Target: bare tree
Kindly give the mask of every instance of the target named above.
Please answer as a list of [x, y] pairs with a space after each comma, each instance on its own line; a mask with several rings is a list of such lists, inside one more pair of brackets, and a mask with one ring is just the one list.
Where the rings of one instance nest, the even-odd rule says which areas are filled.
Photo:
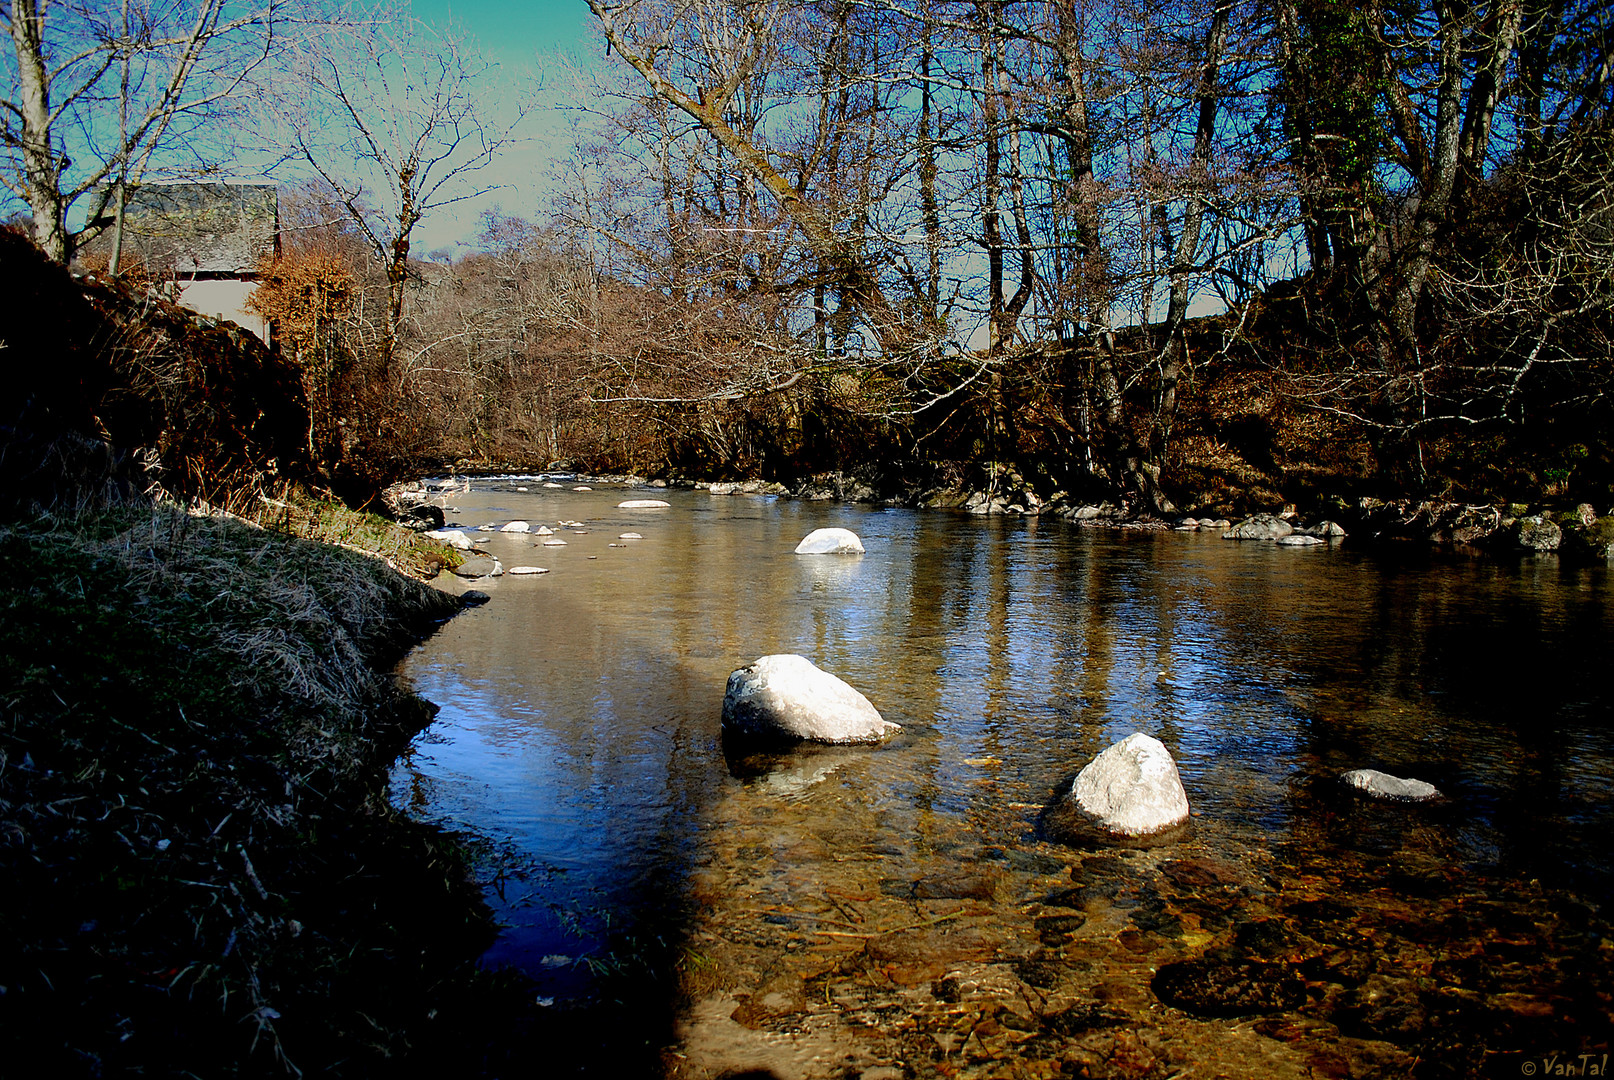
[[[146, 179], [215, 173], [227, 157], [221, 120], [255, 72], [274, 55], [285, 14], [282, 0], [154, 0], [9, 0], [0, 7], [12, 44], [3, 67], [8, 89], [0, 107], [0, 183], [29, 209], [34, 239], [51, 258], [66, 263], [80, 246], [116, 223], [128, 188]], [[69, 224], [82, 200], [83, 219], [76, 227]]]
[[347, 25], [342, 33], [319, 32], [299, 40], [289, 82], [271, 103], [286, 128], [293, 154], [335, 194], [384, 266], [388, 285], [387, 318], [380, 346], [381, 374], [390, 379], [402, 321], [414, 230], [427, 214], [492, 191], [496, 185], [478, 182], [476, 176], [512, 143], [524, 109], [518, 106], [508, 122], [496, 121], [490, 113], [493, 68], [451, 31], [440, 31], [404, 13], [382, 10]]

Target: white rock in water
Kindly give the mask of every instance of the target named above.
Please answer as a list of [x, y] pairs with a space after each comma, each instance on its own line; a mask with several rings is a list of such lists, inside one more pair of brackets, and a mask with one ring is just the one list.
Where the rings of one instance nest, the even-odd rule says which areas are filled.
[[540, 526], [535, 532], [536, 535], [545, 536], [553, 535], [554, 531], [547, 526]]
[[1346, 772], [1340, 777], [1346, 784], [1376, 797], [1420, 801], [1437, 797], [1440, 793], [1432, 784], [1415, 779], [1403, 779], [1372, 769], [1359, 769]]
[[578, 492], [589, 492], [593, 490], [591, 486], [584, 485], [573, 486], [572, 490]]
[[777, 741], [812, 741], [828, 743], [872, 743], [901, 730], [899, 725], [884, 720], [865, 696], [836, 676], [821, 670], [806, 658], [792, 653], [765, 656], [729, 675], [723, 706], [722, 725], [724, 732], [746, 738]]
[[817, 554], [864, 553], [864, 546], [856, 534], [844, 528], [826, 528], [815, 530], [808, 534], [795, 549], [795, 554]]
[[546, 568], [524, 565], [511, 567], [507, 572], [512, 575], [532, 575], [545, 574], [551, 572]]
[[449, 529], [447, 530], [436, 530], [425, 533], [427, 537], [438, 540], [457, 550], [468, 550], [472, 547], [470, 538], [460, 529]]
[[513, 520], [501, 527], [499, 531], [505, 533], [528, 533], [530, 530], [530, 523], [520, 520]]
[[642, 534], [635, 532], [626, 532], [619, 535], [618, 539], [625, 540], [638, 540], [643, 539]]
[[546, 539], [541, 542], [542, 546], [566, 546], [567, 542], [562, 539], [552, 537]]
[[1276, 543], [1280, 546], [1313, 546], [1322, 545], [1327, 542], [1319, 537], [1308, 535], [1302, 535], [1297, 533], [1277, 538]]
[[542, 485], [546, 489], [562, 489], [563, 485], [552, 482], [547, 482]]
[[653, 508], [660, 508], [669, 507], [670, 503], [662, 500], [646, 499], [635, 499], [621, 502], [617, 504], [618, 508], [630, 509]]
[[1071, 790], [1072, 801], [1104, 830], [1120, 836], [1144, 836], [1180, 825], [1189, 818], [1189, 805], [1174, 760], [1164, 744], [1144, 733], [1136, 732], [1099, 753], [1078, 775]]

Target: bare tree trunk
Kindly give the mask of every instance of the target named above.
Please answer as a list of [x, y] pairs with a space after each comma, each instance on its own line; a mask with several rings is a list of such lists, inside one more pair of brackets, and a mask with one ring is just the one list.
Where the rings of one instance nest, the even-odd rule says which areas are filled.
[[935, 140], [932, 134], [934, 115], [934, 94], [930, 79], [934, 57], [928, 38], [931, 31], [928, 24], [923, 31], [927, 36], [921, 59], [921, 107], [918, 137], [921, 222], [926, 240], [927, 258], [927, 274], [925, 284], [925, 316], [930, 325], [927, 331], [932, 333], [940, 326], [941, 288], [941, 246], [942, 234], [937, 186], [938, 172]]
[[18, 68], [19, 94], [17, 109], [21, 123], [20, 151], [24, 160], [24, 187], [31, 214], [34, 240], [50, 259], [64, 264], [72, 258], [72, 242], [64, 221], [65, 207], [60, 184], [64, 163], [53, 143], [50, 119], [50, 84], [44, 44], [44, 16], [39, 0], [13, 0], [10, 27]]
[[[1156, 360], [1159, 379], [1149, 440], [1146, 449], [1146, 461], [1157, 470], [1167, 448], [1175, 416], [1177, 391], [1188, 360], [1187, 341], [1182, 329], [1192, 297], [1190, 293], [1195, 275], [1220, 98], [1219, 79], [1228, 34], [1231, 0], [1220, 0], [1207, 31], [1197, 94], [1198, 114], [1186, 182], [1184, 204], [1170, 276], [1169, 302]], [[1150, 511], [1162, 514], [1175, 512], [1169, 501], [1160, 495]]]

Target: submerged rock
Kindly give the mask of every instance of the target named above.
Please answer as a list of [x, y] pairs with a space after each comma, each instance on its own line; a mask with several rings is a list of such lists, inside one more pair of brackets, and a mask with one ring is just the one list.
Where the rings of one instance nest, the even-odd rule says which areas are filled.
[[865, 550], [860, 538], [854, 533], [844, 528], [823, 528], [809, 533], [795, 548], [795, 554], [862, 554]]
[[1432, 784], [1416, 779], [1403, 779], [1372, 769], [1358, 769], [1342, 774], [1341, 779], [1347, 785], [1377, 797], [1417, 801], [1438, 797], [1439, 792]]
[[1199, 1016], [1226, 1017], [1285, 1011], [1299, 1007], [1306, 1001], [1305, 983], [1300, 979], [1292, 965], [1241, 958], [1229, 960], [1201, 958], [1166, 964], [1159, 969], [1152, 982], [1153, 991], [1165, 1003]]
[[790, 653], [765, 656], [729, 675], [723, 706], [722, 727], [725, 734], [766, 741], [810, 741], [836, 744], [877, 742], [900, 730], [900, 726], [884, 720], [865, 696], [836, 676], [822, 670], [804, 657]]
[[1223, 538], [1238, 540], [1274, 540], [1291, 535], [1295, 530], [1289, 522], [1275, 515], [1263, 513], [1254, 515], [1235, 525], [1223, 533]]
[[661, 508], [669, 507], [670, 503], [662, 500], [646, 499], [623, 500], [617, 504], [618, 508], [628, 509]]
[[1098, 754], [1076, 777], [1069, 799], [1104, 831], [1117, 836], [1137, 837], [1158, 833], [1185, 823], [1189, 816], [1189, 805], [1174, 760], [1162, 742], [1137, 731]]
[[1291, 534], [1277, 539], [1276, 543], [1281, 546], [1299, 547], [1304, 546], [1317, 546], [1326, 544], [1325, 540], [1317, 536], [1296, 534]]

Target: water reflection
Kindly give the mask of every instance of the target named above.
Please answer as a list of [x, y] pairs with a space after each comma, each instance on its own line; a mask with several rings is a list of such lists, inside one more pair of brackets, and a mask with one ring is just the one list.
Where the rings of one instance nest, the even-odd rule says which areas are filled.
[[[1020, 927], [1042, 956], [1146, 995], [1147, 966], [1121, 979], [1116, 963], [1159, 964], [1156, 949], [1206, 949], [1271, 892], [1271, 916], [1313, 933], [1288, 906], [1347, 882], [1371, 892], [1377, 865], [1390, 863], [1399, 881], [1453, 892], [1464, 873], [1606, 903], [1611, 889], [1611, 695], [1602, 672], [1611, 628], [1606, 572], [1420, 554], [1398, 559], [1337, 548], [1287, 549], [1189, 533], [1086, 531], [1061, 525], [674, 492], [661, 511], [618, 510], [622, 491], [570, 492], [490, 484], [458, 497], [462, 522], [521, 518], [557, 529], [567, 547], [532, 549], [533, 538], [494, 533], [488, 548], [507, 565], [536, 561], [552, 574], [477, 582], [494, 601], [455, 620], [408, 659], [405, 672], [443, 712], [394, 772], [394, 798], [421, 815], [473, 827], [507, 852], [490, 897], [508, 928], [486, 959], [527, 969], [560, 1004], [591, 1009], [606, 962], [634, 932], [660, 934], [676, 955], [712, 958], [746, 1023], [765, 1024], [763, 955], [801, 975], [780, 1001], [797, 1002], [802, 979], [827, 978], [824, 999], [852, 1010], [852, 978], [823, 975], [847, 956], [916, 978], [931, 962], [889, 954], [888, 937], [868, 931], [881, 904], [907, 904], [908, 919], [966, 919], [979, 908], [1004, 935]], [[1134, 852], [1121, 877], [1039, 834], [1046, 804], [1099, 749], [1137, 729], [1156, 735], [1174, 752], [1195, 813], [1192, 835], [1167, 852]], [[727, 757], [717, 729], [727, 673], [773, 652], [799, 652], [858, 688], [905, 733], [886, 747]], [[1344, 796], [1331, 778], [1360, 766], [1433, 781], [1448, 797], [1434, 809], [1384, 808]], [[1084, 928], [1059, 935], [1032, 919], [1081, 921], [1040, 904], [1056, 889], [1049, 875], [1082, 878]], [[792, 555], [806, 532], [833, 525], [857, 531], [868, 551], [857, 557]], [[1204, 880], [1249, 911], [1192, 910], [1187, 883]], [[1005, 956], [1018, 946], [993, 938], [954, 957]], [[939, 956], [958, 943], [924, 930]], [[612, 547], [630, 529], [645, 539]]]

